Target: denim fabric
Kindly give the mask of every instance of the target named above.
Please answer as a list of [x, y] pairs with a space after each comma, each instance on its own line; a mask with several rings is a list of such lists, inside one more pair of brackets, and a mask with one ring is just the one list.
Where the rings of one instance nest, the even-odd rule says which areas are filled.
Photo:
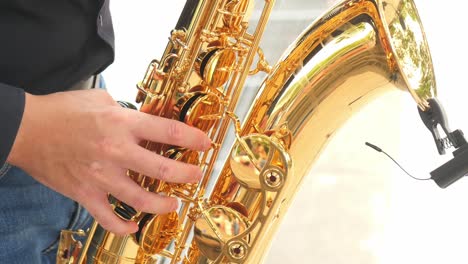
[[92, 219], [85, 209], [75, 202], [52, 190], [42, 185], [22, 170], [16, 167], [5, 164], [0, 171], [0, 259], [0, 263], [16, 264], [55, 263], [55, 256], [58, 244], [59, 234], [62, 229], [86, 229], [92, 224]]

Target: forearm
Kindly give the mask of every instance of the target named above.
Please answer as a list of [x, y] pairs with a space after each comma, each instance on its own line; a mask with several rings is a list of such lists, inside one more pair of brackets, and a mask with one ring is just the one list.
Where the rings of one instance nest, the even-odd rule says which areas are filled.
[[0, 83], [0, 99], [1, 97], [0, 107], [0, 166], [5, 163], [9, 155], [17, 135], [21, 122], [23, 115], [25, 104], [25, 93], [22, 89], [5, 84]]

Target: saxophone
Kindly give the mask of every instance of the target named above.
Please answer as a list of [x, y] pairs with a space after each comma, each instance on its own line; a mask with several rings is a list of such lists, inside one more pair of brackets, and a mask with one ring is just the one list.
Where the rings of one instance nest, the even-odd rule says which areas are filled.
[[[273, 6], [274, 0], [262, 1], [261, 16], [255, 28], [249, 28], [249, 18], [254, 0], [188, 0], [175, 29], [171, 32], [168, 44], [161, 60], [153, 60], [138, 87], [137, 102], [142, 104], [140, 111], [181, 121], [205, 131], [213, 141], [212, 149], [203, 153], [152, 142], [141, 142], [146, 148], [169, 158], [201, 166], [204, 176], [199, 184], [174, 184], [153, 179], [129, 170], [127, 175], [148, 191], [163, 193], [180, 198], [181, 204], [177, 211], [164, 215], [152, 215], [137, 211], [125, 204], [113, 199], [112, 204], [117, 215], [123, 219], [137, 222], [140, 228], [135, 235], [117, 236], [105, 230], [96, 223], [87, 231], [63, 231], [56, 263], [261, 263], [276, 231], [302, 181], [327, 143], [348, 118], [373, 99], [389, 91], [400, 90], [408, 92], [422, 111], [429, 109], [428, 100], [436, 96], [435, 78], [429, 50], [416, 7], [412, 0], [341, 0], [303, 32], [273, 67], [267, 63], [259, 44]], [[242, 125], [234, 112], [247, 76], [266, 71], [266, 77]], [[215, 166], [226, 148], [229, 152], [223, 159], [224, 165], [216, 173]], [[234, 124], [235, 143], [226, 140], [230, 125]], [[83, 244], [77, 240], [80, 235], [88, 237]]]

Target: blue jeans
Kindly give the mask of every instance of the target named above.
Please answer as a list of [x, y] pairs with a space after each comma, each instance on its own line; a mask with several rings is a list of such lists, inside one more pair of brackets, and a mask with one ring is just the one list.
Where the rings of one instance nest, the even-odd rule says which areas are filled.
[[92, 218], [82, 206], [41, 184], [19, 168], [5, 164], [0, 170], [0, 263], [15, 264], [55, 263], [55, 257], [57, 249], [60, 231], [65, 228], [74, 230], [81, 229], [86, 230], [92, 222]]

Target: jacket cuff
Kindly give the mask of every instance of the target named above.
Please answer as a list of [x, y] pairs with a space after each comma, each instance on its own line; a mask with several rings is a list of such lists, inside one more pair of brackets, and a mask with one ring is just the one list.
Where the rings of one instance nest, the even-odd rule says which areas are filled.
[[12, 86], [6, 84], [0, 83], [0, 166], [3, 166], [10, 152], [14, 142], [16, 138], [17, 133], [20, 126], [23, 115], [25, 104], [25, 93], [22, 89]]

